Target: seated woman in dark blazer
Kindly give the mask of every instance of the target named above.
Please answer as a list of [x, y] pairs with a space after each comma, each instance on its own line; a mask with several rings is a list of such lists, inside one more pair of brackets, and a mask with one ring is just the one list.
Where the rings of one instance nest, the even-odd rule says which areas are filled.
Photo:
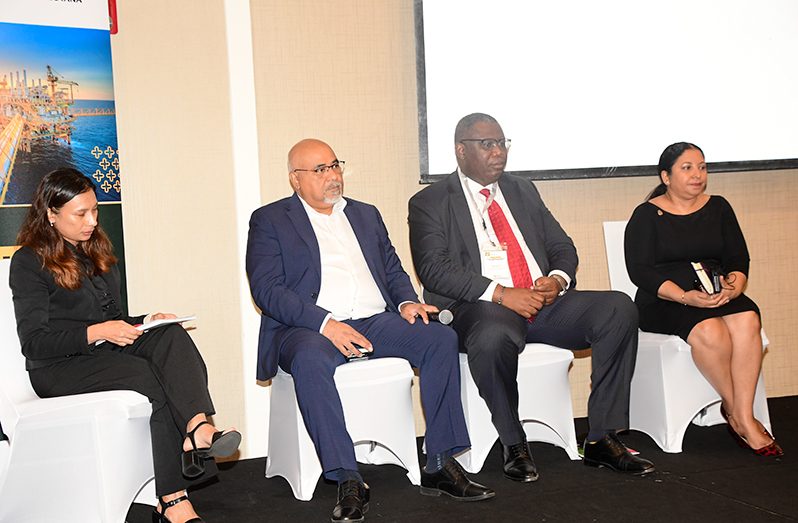
[[[762, 347], [760, 314], [757, 305], [743, 293], [747, 283], [749, 256], [745, 240], [731, 206], [723, 197], [706, 194], [707, 174], [704, 156], [700, 148], [692, 144], [681, 142], [670, 145], [661, 155], [658, 168], [661, 182], [644, 203], [636, 208], [626, 228], [625, 239], [626, 264], [631, 280], [639, 287], [635, 300], [640, 312], [639, 326], [644, 331], [678, 335], [691, 346], [691, 354], [698, 368], [721, 397], [721, 413], [727, 420], [730, 433], [743, 446], [762, 456], [780, 456], [784, 452], [753, 414], [753, 401], [762, 361]], [[715, 290], [710, 272], [703, 288], [692, 262], [700, 263], [716, 272], [719, 290]]]
[[159, 503], [153, 516], [153, 521], [170, 522], [200, 521], [186, 495], [186, 488], [214, 476], [218, 470], [212, 458], [232, 455], [238, 447], [242, 436], [236, 431], [219, 432], [205, 418], [215, 412], [207, 387], [207, 374], [204, 362], [192, 340], [182, 327], [175, 324], [142, 333], [133, 326], [154, 319], [175, 318], [172, 314], [159, 313], [130, 317], [121, 309], [120, 277], [110, 241], [97, 222], [98, 207], [94, 186], [90, 179], [73, 169], [59, 169], [46, 175], [40, 184], [18, 236], [21, 247], [12, 258], [9, 281], [13, 296], [18, 333], [32, 386], [40, 397], [49, 397], [109, 390], [133, 390], [148, 397], [152, 405], [150, 424], [156, 487]]

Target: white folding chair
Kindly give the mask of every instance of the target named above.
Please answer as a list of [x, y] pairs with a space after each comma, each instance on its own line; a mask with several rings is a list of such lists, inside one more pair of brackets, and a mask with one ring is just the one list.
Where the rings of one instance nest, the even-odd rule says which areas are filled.
[[[719, 414], [720, 397], [699, 371], [693, 362], [690, 345], [677, 336], [652, 333], [640, 331], [636, 366], [631, 385], [630, 416], [630, 428], [647, 433], [665, 452], [674, 453], [681, 452], [684, 435], [691, 421], [697, 424], [706, 426], [725, 422]], [[603, 223], [610, 280], [612, 289], [624, 292], [634, 299], [637, 289], [627, 274], [624, 252], [624, 234], [627, 221], [615, 221]], [[760, 372], [754, 403], [754, 414], [768, 430], [772, 432], [762, 374]], [[762, 330], [763, 351], [769, 341]]]
[[17, 336], [12, 300], [8, 282], [10, 259], [0, 260], [0, 421], [10, 441], [0, 442], [0, 522], [52, 521], [81, 523], [94, 522], [123, 523], [133, 500], [155, 506], [155, 495], [149, 425], [151, 406], [146, 397], [131, 391], [112, 391], [44, 399], [38, 398], [31, 387]]
[[[334, 377], [343, 408], [346, 426], [354, 445], [357, 462], [374, 464], [396, 464], [407, 470], [407, 476], [412, 484], [420, 486], [420, 477], [411, 392], [413, 373], [408, 361], [398, 358], [382, 358], [348, 363], [338, 366]], [[322, 468], [298, 407], [292, 376], [280, 370], [272, 380], [266, 477], [281, 476], [288, 481], [296, 498], [305, 501], [312, 499]]]
[[[546, 442], [563, 448], [572, 460], [580, 459], [576, 439], [568, 373], [574, 355], [571, 351], [537, 343], [529, 343], [519, 357], [518, 371], [519, 415], [528, 441]], [[492, 447], [498, 438], [498, 434], [491, 420], [491, 415], [485, 402], [481, 397], [471, 375], [466, 354], [460, 354], [461, 396], [466, 422], [471, 441], [471, 448], [456, 457], [468, 473], [480, 472]]]

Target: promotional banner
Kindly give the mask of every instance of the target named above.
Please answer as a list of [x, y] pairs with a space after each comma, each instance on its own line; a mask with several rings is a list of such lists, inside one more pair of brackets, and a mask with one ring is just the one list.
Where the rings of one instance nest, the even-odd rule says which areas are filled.
[[58, 167], [72, 167], [91, 177], [96, 187], [100, 210], [100, 222], [111, 237], [118, 257], [124, 260], [121, 212], [121, 192], [109, 28], [109, 0], [0, 0], [0, 256], [8, 258], [16, 249], [16, 234], [31, 202], [35, 190], [44, 175]]

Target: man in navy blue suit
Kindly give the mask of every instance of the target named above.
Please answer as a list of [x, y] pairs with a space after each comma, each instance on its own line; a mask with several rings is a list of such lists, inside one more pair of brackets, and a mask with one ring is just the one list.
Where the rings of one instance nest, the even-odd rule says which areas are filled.
[[421, 494], [446, 495], [463, 502], [493, 498], [494, 491], [470, 481], [452, 456], [470, 446], [460, 399], [457, 338], [452, 329], [428, 320], [428, 313], [438, 311], [434, 306], [421, 304], [391, 242], [376, 207], [343, 197], [343, 163], [326, 143], [311, 138], [297, 143], [288, 154], [289, 181], [296, 194], [256, 210], [251, 217], [246, 264], [252, 295], [262, 314], [259, 344], [257, 379], [266, 380], [275, 375], [278, 366], [294, 378], [299, 407], [327, 479], [338, 482], [338, 497], [331, 521], [361, 521], [368, 506], [369, 492], [357, 470], [353, 445], [345, 426], [341, 403], [333, 378], [336, 367], [365, 352], [372, 358], [400, 356], [420, 371], [421, 402], [425, 410], [427, 426], [425, 441], [428, 459], [422, 474]]

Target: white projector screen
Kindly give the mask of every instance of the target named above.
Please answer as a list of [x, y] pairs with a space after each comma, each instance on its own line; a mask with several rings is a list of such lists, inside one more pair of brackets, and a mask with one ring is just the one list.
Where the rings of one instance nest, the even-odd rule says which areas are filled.
[[454, 170], [453, 133], [458, 119], [472, 112], [485, 112], [495, 116], [512, 142], [507, 169], [536, 179], [642, 175], [653, 175], [660, 152], [672, 142], [689, 141], [701, 146], [713, 171], [729, 171], [798, 168], [798, 0], [601, 0], [544, 1], [532, 0], [415, 0], [420, 141], [422, 182], [432, 181]]

